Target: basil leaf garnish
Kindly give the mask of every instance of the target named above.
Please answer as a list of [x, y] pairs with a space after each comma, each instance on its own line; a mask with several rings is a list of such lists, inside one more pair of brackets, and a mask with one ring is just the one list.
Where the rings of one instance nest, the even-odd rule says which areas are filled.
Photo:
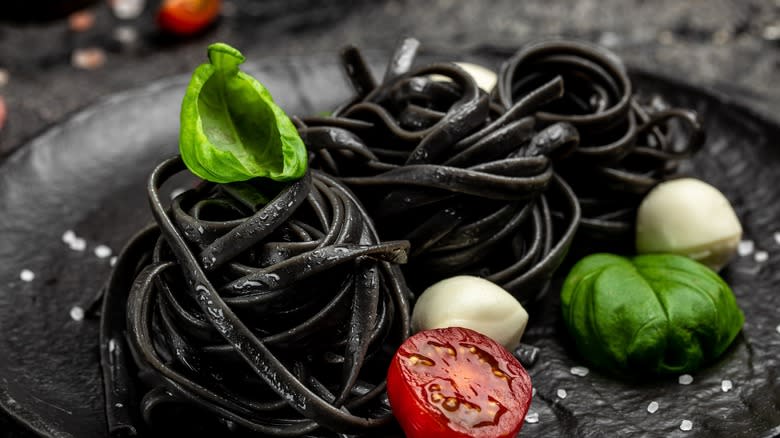
[[181, 106], [180, 151], [183, 160], [191, 172], [203, 179], [219, 183], [244, 181], [258, 177], [265, 177], [277, 181], [286, 181], [298, 179], [304, 175], [307, 165], [307, 154], [305, 146], [291, 120], [274, 102], [269, 92], [260, 82], [239, 70], [239, 66], [246, 59], [239, 51], [223, 43], [215, 43], [208, 47], [209, 63], [199, 66], [194, 72]]
[[742, 328], [744, 317], [728, 284], [709, 268], [687, 257], [668, 254], [649, 254], [630, 258], [609, 254], [595, 254], [584, 258], [574, 266], [564, 282], [561, 294], [563, 319], [581, 354], [592, 364], [602, 369], [626, 375], [646, 372], [664, 374], [692, 372], [718, 358], [730, 345]]

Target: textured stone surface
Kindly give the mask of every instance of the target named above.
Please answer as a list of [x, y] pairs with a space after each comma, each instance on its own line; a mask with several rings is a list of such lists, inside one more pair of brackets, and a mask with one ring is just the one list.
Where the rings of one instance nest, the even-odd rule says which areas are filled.
[[[478, 2], [443, 0], [420, 2], [390, 0], [313, 2], [309, 0], [225, 0], [224, 15], [216, 27], [197, 37], [182, 42], [159, 34], [152, 19], [157, 2], [148, 0], [145, 13], [135, 20], [118, 21], [104, 2], [93, 8], [96, 15], [95, 27], [84, 33], [72, 33], [65, 18], [42, 24], [0, 24], [0, 66], [9, 72], [9, 83], [0, 89], [8, 106], [8, 120], [0, 136], [0, 156], [8, 153], [39, 131], [104, 95], [142, 85], [161, 77], [189, 72], [204, 59], [206, 43], [219, 39], [240, 47], [256, 63], [269, 56], [331, 52], [350, 42], [365, 48], [390, 48], [401, 36], [410, 35], [420, 38], [426, 50], [477, 50], [484, 46], [515, 47], [532, 40], [556, 35], [590, 40], [610, 47], [630, 64], [709, 85], [729, 95], [747, 101], [769, 115], [780, 110], [780, 32], [780, 5], [777, 0], [699, 0], [682, 2], [675, 0], [588, 0], [573, 2], [565, 0], [543, 0]], [[79, 70], [70, 64], [72, 52], [78, 48], [101, 47], [107, 52], [106, 65], [96, 70]], [[136, 43], [122, 44], [116, 30], [119, 25], [136, 29], [138, 36]]]

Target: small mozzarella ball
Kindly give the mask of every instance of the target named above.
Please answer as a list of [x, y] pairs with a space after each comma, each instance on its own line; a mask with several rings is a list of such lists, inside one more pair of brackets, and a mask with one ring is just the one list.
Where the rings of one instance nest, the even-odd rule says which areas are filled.
[[702, 181], [691, 178], [684, 178], [661, 183], [648, 193], [640, 205], [637, 216], [636, 237], [637, 253], [672, 253], [687, 256], [704, 264], [717, 271], [727, 264], [735, 253], [742, 236], [742, 227], [733, 208], [726, 197], [716, 188]]
[[462, 275], [444, 279], [427, 288], [419, 297], [414, 307], [412, 315], [412, 327], [415, 332], [434, 328], [461, 327], [472, 329], [485, 335], [500, 343], [511, 351], [517, 347], [528, 322], [528, 314], [521, 304], [510, 294], [498, 285], [479, 277]]
[[[495, 72], [483, 66], [466, 62], [455, 62], [455, 64], [461, 68], [474, 79], [478, 87], [488, 93], [492, 91], [497, 82], [497, 76]], [[437, 81], [451, 81], [448, 77], [441, 75], [431, 75], [431, 78]]]

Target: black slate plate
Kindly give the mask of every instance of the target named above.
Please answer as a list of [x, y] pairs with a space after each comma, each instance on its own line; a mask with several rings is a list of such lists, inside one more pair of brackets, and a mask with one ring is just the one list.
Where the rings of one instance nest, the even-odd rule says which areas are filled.
[[[40, 436], [95, 438], [106, 436], [97, 346], [97, 320], [73, 321], [69, 312], [74, 305], [86, 306], [100, 288], [110, 270], [109, 260], [94, 255], [95, 245], [106, 244], [117, 252], [133, 232], [150, 220], [143, 189], [146, 177], [156, 162], [175, 153], [179, 103], [188, 78], [178, 77], [109, 98], [79, 113], [32, 141], [0, 164], [0, 406]], [[525, 425], [521, 436], [647, 436], [768, 437], [780, 434], [780, 272], [780, 246], [773, 234], [780, 229], [780, 127], [721, 96], [647, 73], [636, 73], [637, 88], [660, 93], [673, 103], [698, 109], [706, 123], [709, 138], [707, 148], [691, 164], [689, 171], [719, 186], [732, 201], [745, 227], [745, 238], [755, 241], [757, 249], [768, 252], [768, 260], [758, 263], [752, 255], [738, 258], [725, 272], [746, 315], [744, 331], [720, 362], [694, 375], [693, 384], [681, 386], [674, 377], [627, 384], [592, 371], [582, 378], [569, 372], [580, 363], [558, 322], [559, 306], [554, 292], [534, 310], [525, 340], [541, 348], [540, 362], [530, 369], [537, 392], [530, 410], [539, 420]], [[342, 100], [348, 93], [335, 56], [271, 59], [250, 67], [289, 113], [306, 114], [329, 109]], [[82, 252], [72, 250], [61, 239], [67, 229], [86, 239], [87, 249]], [[28, 283], [20, 279], [21, 270], [31, 269], [36, 277]], [[683, 419], [693, 422], [690, 432], [679, 429]], [[659, 409], [651, 415], [646, 409], [651, 401], [658, 402]], [[734, 389], [722, 391], [722, 381], [731, 380]]]

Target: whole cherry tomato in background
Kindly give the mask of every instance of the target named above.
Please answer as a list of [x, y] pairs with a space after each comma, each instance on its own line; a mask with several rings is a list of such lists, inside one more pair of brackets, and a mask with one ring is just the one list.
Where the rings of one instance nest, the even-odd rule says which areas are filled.
[[397, 351], [391, 363], [387, 379], [387, 392], [393, 412], [408, 438], [514, 438], [522, 426], [531, 401], [532, 389], [530, 378], [525, 370], [513, 355], [497, 342], [475, 331], [458, 326], [419, 332], [405, 341]]
[[215, 21], [219, 14], [221, 5], [219, 0], [165, 0], [161, 6], [157, 16], [157, 22], [162, 29], [171, 33], [184, 36], [194, 34], [202, 30]]

